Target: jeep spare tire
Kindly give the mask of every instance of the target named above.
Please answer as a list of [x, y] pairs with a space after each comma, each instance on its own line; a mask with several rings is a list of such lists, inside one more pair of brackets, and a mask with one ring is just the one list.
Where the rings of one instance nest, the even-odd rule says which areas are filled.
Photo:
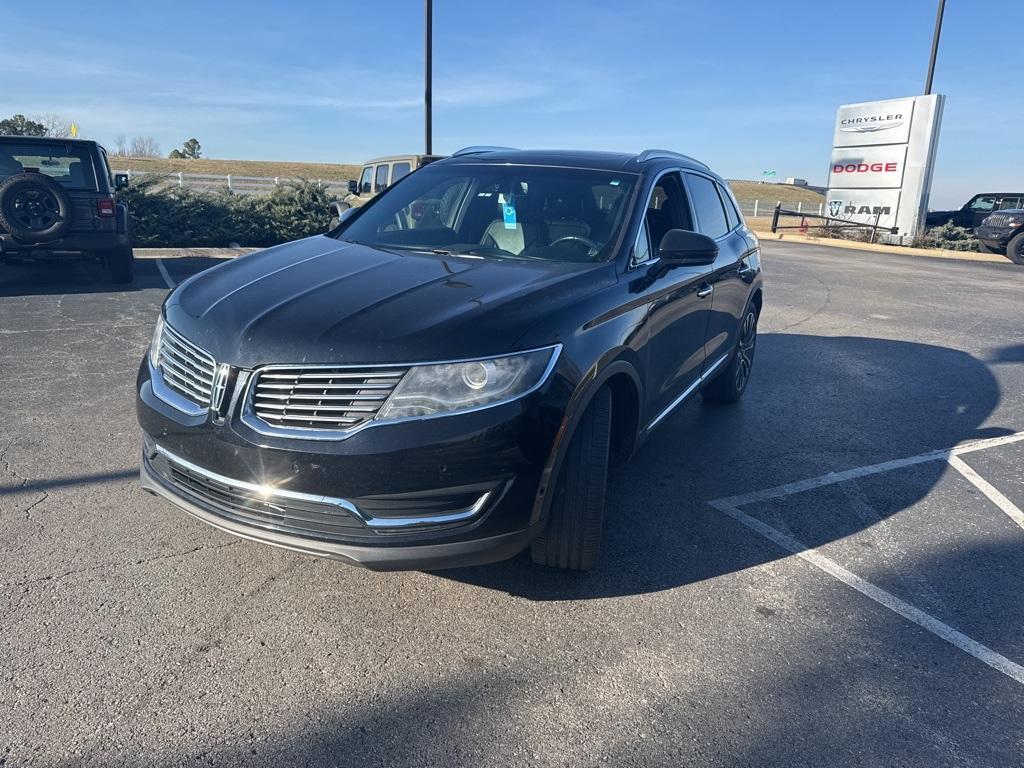
[[63, 235], [71, 224], [72, 212], [72, 203], [66, 191], [48, 176], [34, 171], [15, 175], [0, 183], [0, 230], [6, 231], [19, 241], [30, 243], [42, 243], [58, 239]]

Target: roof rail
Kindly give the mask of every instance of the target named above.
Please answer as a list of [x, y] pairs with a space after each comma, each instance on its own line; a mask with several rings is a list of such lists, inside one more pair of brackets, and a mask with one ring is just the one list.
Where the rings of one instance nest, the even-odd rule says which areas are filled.
[[453, 157], [480, 154], [496, 151], [515, 151], [515, 149], [510, 147], [480, 145], [478, 146], [471, 146], [460, 149], [452, 154]]
[[652, 159], [679, 159], [687, 161], [705, 169], [711, 170], [706, 164], [691, 157], [674, 151], [659, 149], [645, 149], [637, 158], [638, 162], [642, 163]]

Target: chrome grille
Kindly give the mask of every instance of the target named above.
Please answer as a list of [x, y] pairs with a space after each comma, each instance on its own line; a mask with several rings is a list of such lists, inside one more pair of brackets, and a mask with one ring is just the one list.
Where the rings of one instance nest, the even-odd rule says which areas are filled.
[[274, 367], [258, 371], [252, 390], [251, 409], [258, 419], [271, 427], [302, 430], [335, 431], [348, 430], [374, 418], [406, 372], [407, 368], [328, 368]]
[[165, 324], [161, 339], [158, 361], [158, 367], [167, 386], [200, 406], [210, 407], [213, 392], [216, 364], [213, 357], [189, 341]]
[[993, 227], [1007, 227], [1013, 217], [1007, 214], [992, 214], [984, 220], [983, 225]]

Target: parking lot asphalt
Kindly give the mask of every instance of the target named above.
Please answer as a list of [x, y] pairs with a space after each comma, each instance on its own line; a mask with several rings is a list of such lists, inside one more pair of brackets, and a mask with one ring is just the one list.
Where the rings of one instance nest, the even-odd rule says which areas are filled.
[[6, 546], [0, 559], [0, 765], [56, 766], [252, 765], [257, 766], [1024, 766], [1024, 529], [1018, 516], [1024, 503], [1024, 270], [1013, 265], [942, 261], [773, 242], [765, 244], [766, 298], [752, 383], [739, 406], [713, 406], [696, 399], [671, 416], [631, 462], [612, 471], [602, 559], [590, 574], [567, 574], [534, 567], [525, 556], [498, 565], [444, 572], [379, 574], [238, 540], [191, 519], [137, 488], [139, 442], [133, 408], [134, 377], [167, 285], [216, 262], [210, 259], [142, 260], [130, 290], [111, 289], [91, 267], [0, 267], [0, 510]]

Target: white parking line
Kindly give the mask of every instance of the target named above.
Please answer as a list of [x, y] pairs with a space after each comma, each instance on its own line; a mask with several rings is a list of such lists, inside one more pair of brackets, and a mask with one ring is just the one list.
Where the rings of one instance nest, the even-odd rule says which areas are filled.
[[168, 271], [163, 263], [162, 259], [158, 258], [155, 261], [165, 283], [169, 289], [173, 289], [176, 285], [175, 281], [171, 277]]
[[1010, 500], [982, 477], [972, 468], [956, 455], [949, 457], [948, 462], [954, 468], [990, 499], [998, 507], [1004, 512], [1020, 527], [1024, 530], [1024, 513]]
[[731, 506], [740, 507], [826, 486], [922, 463], [939, 460], [947, 460], [953, 456], [1017, 442], [1024, 440], [1024, 431], [1008, 435], [974, 441], [950, 448], [933, 451], [909, 457], [851, 469], [836, 473], [832, 472], [821, 476], [794, 482], [759, 491], [718, 500]]
[[712, 506], [795, 555], [846, 584], [872, 600], [925, 629], [1021, 684], [1024, 685], [1024, 667], [1008, 659], [930, 615], [881, 588], [865, 580], [809, 547], [735, 507], [720, 501], [712, 501]]
[[1024, 666], [1010, 660], [941, 621], [883, 589], [865, 580], [791, 536], [744, 512], [740, 507], [926, 462], [944, 460], [978, 488], [1017, 524], [1024, 529], [1024, 513], [962, 460], [959, 455], [1017, 442], [1024, 440], [1024, 431], [1009, 435], [974, 441], [950, 448], [794, 482], [756, 492], [710, 501], [710, 505], [743, 525], [854, 589], [874, 601], [941, 638], [1019, 683], [1024, 684]]

